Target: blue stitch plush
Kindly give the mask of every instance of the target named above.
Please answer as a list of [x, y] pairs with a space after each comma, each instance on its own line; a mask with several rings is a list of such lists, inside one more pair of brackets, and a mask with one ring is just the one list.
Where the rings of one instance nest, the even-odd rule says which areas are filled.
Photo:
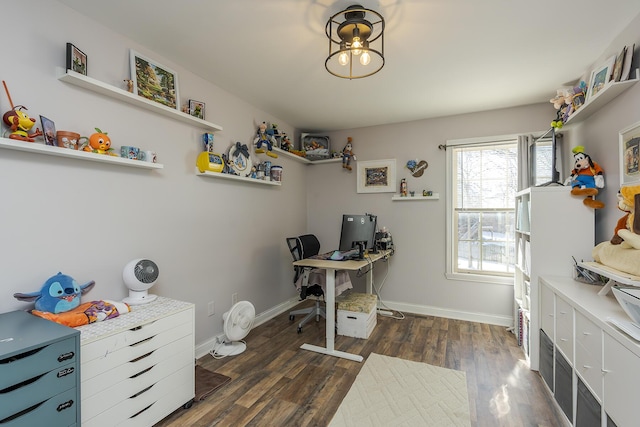
[[15, 293], [13, 296], [20, 301], [35, 302], [35, 310], [53, 313], [57, 314], [71, 310], [79, 306], [80, 302], [80, 297], [86, 293], [94, 287], [95, 282], [91, 281], [79, 286], [75, 279], [60, 272], [51, 277], [45, 282], [40, 291], [29, 293]]

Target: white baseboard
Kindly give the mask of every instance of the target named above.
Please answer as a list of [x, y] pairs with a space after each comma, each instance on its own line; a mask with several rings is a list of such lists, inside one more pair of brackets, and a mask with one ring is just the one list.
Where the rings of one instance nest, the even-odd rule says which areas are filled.
[[[393, 302], [384, 301], [384, 307], [379, 304], [378, 308], [396, 310], [406, 313], [440, 317], [459, 320], [491, 324], [501, 326], [509, 327], [513, 325], [513, 318], [510, 316], [499, 316], [483, 313], [464, 312], [430, 306]], [[298, 297], [294, 297], [257, 315], [253, 325], [254, 328], [264, 323], [282, 313], [293, 308], [300, 302]], [[209, 353], [216, 342], [217, 336], [213, 336], [205, 342], [196, 346], [195, 353], [197, 359]]]

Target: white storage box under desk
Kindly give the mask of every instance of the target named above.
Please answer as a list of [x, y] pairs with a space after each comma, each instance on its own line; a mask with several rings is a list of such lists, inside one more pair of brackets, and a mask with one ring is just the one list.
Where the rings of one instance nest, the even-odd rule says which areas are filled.
[[377, 296], [372, 294], [351, 293], [346, 296], [337, 302], [338, 309], [337, 312], [337, 331], [339, 335], [367, 339], [370, 335], [375, 327], [377, 322]]

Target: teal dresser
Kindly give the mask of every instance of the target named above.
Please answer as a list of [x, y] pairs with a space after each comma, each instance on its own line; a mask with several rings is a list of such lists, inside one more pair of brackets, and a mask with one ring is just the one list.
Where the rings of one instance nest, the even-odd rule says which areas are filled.
[[78, 331], [32, 315], [23, 311], [0, 314], [0, 426], [5, 427], [62, 426], [71, 426], [80, 425], [80, 366], [79, 361], [80, 335]]

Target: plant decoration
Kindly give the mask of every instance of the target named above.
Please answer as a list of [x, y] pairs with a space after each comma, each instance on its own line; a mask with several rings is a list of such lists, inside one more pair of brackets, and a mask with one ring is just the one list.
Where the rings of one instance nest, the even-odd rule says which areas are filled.
[[428, 166], [427, 162], [423, 160], [419, 161], [417, 159], [415, 160], [409, 160], [406, 165], [407, 167], [410, 171], [413, 177], [421, 177]]

